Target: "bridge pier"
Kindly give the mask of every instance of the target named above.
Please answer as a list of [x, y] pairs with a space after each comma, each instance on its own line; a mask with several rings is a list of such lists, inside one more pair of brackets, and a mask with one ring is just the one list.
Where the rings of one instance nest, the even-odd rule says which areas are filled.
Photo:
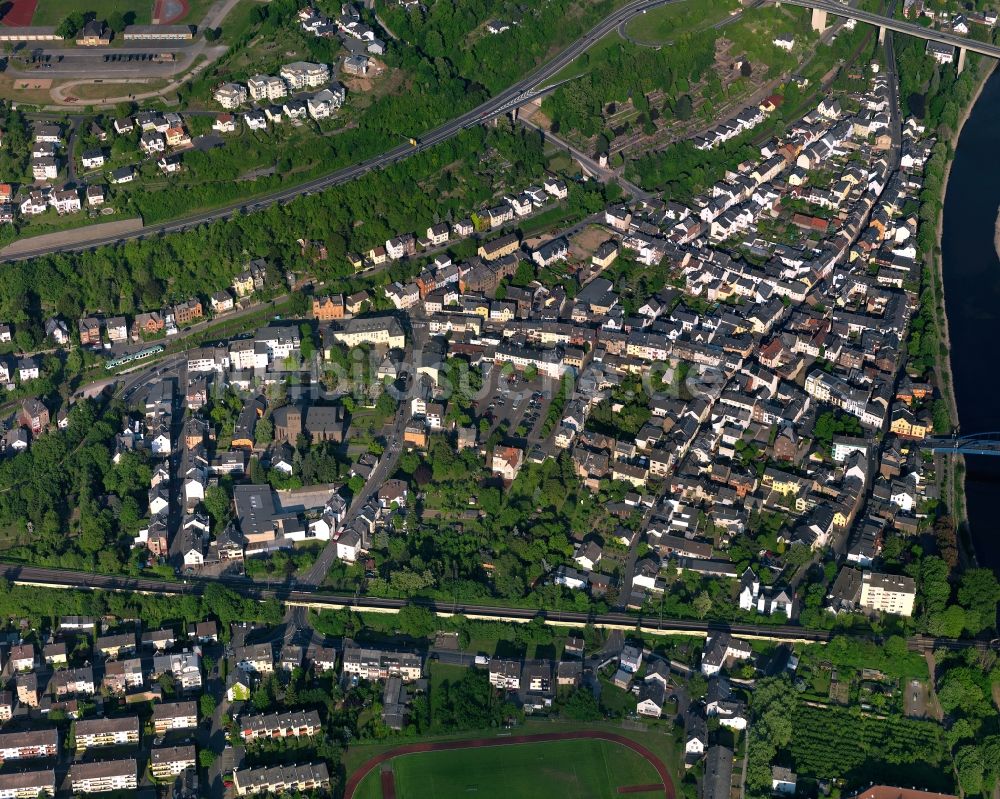
[[959, 55], [956, 70], [957, 74], [961, 74], [963, 72], [965, 64], [967, 50], [963, 47], [959, 47]]
[[880, 26], [879, 31], [878, 40], [879, 44], [884, 44], [885, 40], [886, 30], [885, 26]]
[[815, 8], [812, 10], [811, 23], [812, 30], [822, 33], [827, 28], [827, 13], [824, 9]]

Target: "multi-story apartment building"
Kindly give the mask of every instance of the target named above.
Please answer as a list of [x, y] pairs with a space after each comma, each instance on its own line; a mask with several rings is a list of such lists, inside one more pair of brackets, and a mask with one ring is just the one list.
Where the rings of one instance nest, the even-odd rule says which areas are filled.
[[11, 647], [10, 654], [8, 660], [11, 670], [15, 672], [30, 671], [34, 668], [35, 662], [35, 650], [33, 644], [24, 644]]
[[251, 99], [255, 101], [266, 100], [271, 101], [279, 99], [287, 95], [287, 87], [283, 79], [275, 76], [255, 75], [247, 80], [247, 85]]
[[174, 306], [174, 312], [175, 320], [178, 325], [184, 325], [202, 317], [204, 312], [200, 301], [196, 298], [192, 298], [184, 302]]
[[137, 647], [136, 640], [136, 636], [134, 632], [129, 632], [97, 637], [95, 644], [95, 651], [107, 658], [117, 658], [123, 655], [135, 654]]
[[161, 736], [171, 730], [192, 729], [197, 727], [198, 719], [196, 702], [192, 701], [179, 702], [154, 705], [152, 717], [155, 735]]
[[87, 719], [77, 720], [75, 727], [75, 749], [79, 752], [92, 748], [133, 744], [138, 744], [140, 737], [139, 719], [136, 715], [127, 717]]
[[242, 716], [239, 721], [241, 738], [246, 742], [263, 739], [297, 737], [311, 737], [317, 734], [321, 728], [321, 722], [317, 711], [295, 711], [291, 712]]
[[270, 644], [257, 644], [238, 647], [234, 650], [234, 657], [238, 668], [244, 672], [262, 674], [269, 674], [274, 672], [274, 653]]
[[111, 661], [106, 664], [102, 687], [111, 693], [116, 694], [126, 693], [129, 689], [142, 688], [144, 684], [144, 673], [141, 660], [137, 658], [130, 658], [125, 660]]
[[915, 580], [906, 576], [884, 574], [868, 571], [864, 571], [862, 580], [860, 606], [867, 609], [910, 617], [913, 611], [916, 592]]
[[177, 776], [187, 770], [196, 768], [196, 747], [192, 745], [182, 745], [180, 746], [153, 748], [150, 755], [150, 768], [154, 777], [161, 780]]
[[0, 799], [37, 799], [41, 796], [54, 796], [56, 788], [54, 770], [50, 769], [0, 774]]
[[419, 654], [407, 652], [363, 648], [355, 646], [353, 641], [345, 640], [343, 664], [343, 671], [348, 674], [355, 674], [364, 679], [371, 680], [381, 680], [393, 675], [398, 676], [407, 682], [419, 679], [422, 675], [422, 660]]
[[301, 792], [329, 789], [330, 785], [329, 771], [324, 763], [287, 766], [278, 766], [266, 768], [243, 769], [234, 772], [233, 779], [237, 795], [242, 796], [263, 793], [277, 794], [296, 791]]
[[52, 694], [58, 699], [72, 694], [86, 695], [90, 696], [96, 693], [93, 670], [92, 666], [80, 668], [58, 671], [53, 675], [50, 685]]
[[329, 65], [299, 61], [291, 63], [280, 68], [279, 75], [287, 84], [290, 89], [294, 91], [309, 88], [316, 88], [329, 82], [330, 72]]
[[248, 97], [248, 93], [247, 88], [240, 84], [234, 83], [226, 83], [217, 87], [213, 93], [213, 97], [225, 110], [233, 110], [237, 108], [247, 101]]
[[[356, 318], [339, 323], [328, 331], [331, 338], [349, 348], [355, 347], [363, 344], [393, 348], [402, 348], [405, 344], [405, 334], [398, 320], [389, 316], [375, 316], [377, 317]], [[325, 343], [325, 348], [328, 353], [330, 347]]]
[[137, 763], [135, 759], [117, 760], [77, 763], [70, 767], [71, 788], [74, 794], [102, 793], [112, 791], [133, 790], [137, 789]]
[[521, 665], [518, 661], [494, 659], [490, 661], [489, 672], [489, 679], [491, 685], [502, 690], [520, 690]]
[[153, 675], [161, 675], [170, 672], [183, 690], [191, 690], [201, 688], [202, 680], [200, 665], [200, 656], [195, 652], [185, 651], [183, 652], [157, 656], [153, 658]]
[[27, 730], [18, 732], [0, 733], [0, 761], [5, 762], [15, 760], [22, 760], [57, 756], [59, 752], [58, 730], [54, 728], [49, 729]]

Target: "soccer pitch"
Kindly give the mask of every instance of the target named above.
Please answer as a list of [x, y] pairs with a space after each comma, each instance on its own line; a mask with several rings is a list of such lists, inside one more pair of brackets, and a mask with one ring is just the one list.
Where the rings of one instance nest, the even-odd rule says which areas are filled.
[[[618, 787], [661, 784], [655, 768], [636, 752], [615, 743], [601, 740], [577, 739], [406, 754], [392, 760], [396, 799], [450, 799], [454, 797], [474, 797], [478, 799], [609, 799], [619, 796]], [[355, 799], [383, 799], [379, 770], [375, 768], [361, 784]], [[657, 790], [628, 794], [638, 799], [649, 799], [663, 796], [663, 787]]]

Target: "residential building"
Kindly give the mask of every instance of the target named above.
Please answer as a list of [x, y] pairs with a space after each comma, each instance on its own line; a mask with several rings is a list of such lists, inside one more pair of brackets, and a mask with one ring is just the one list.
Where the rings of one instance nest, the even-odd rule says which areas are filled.
[[71, 764], [69, 772], [72, 791], [79, 794], [101, 793], [113, 791], [134, 790], [138, 787], [138, 767], [135, 759], [124, 759], [77, 763]]
[[84, 719], [78, 720], [75, 725], [75, 747], [78, 753], [92, 748], [138, 744], [140, 737], [140, 731], [139, 720], [137, 716], [128, 717]]
[[0, 773], [0, 799], [37, 799], [44, 796], [54, 796], [56, 789], [55, 773], [53, 769], [44, 769], [28, 771]]
[[394, 348], [403, 348], [405, 344], [404, 332], [398, 320], [391, 316], [370, 316], [368, 317], [359, 317], [334, 324], [324, 332], [324, 341], [325, 357], [329, 358], [330, 346], [327, 337], [349, 348], [364, 344]]
[[20, 732], [0, 733], [0, 762], [55, 757], [59, 755], [59, 740], [58, 729], [54, 728], [25, 730]]
[[152, 671], [153, 675], [172, 674], [182, 690], [195, 690], [200, 688], [202, 684], [200, 657], [197, 652], [186, 650], [182, 652], [156, 656], [153, 659], [153, 667]]
[[312, 301], [312, 314], [315, 319], [322, 321], [329, 321], [344, 318], [345, 314], [344, 300], [342, 295], [338, 294], [336, 295], [326, 295], [318, 297], [314, 297]]
[[907, 576], [882, 574], [866, 570], [862, 575], [860, 606], [866, 609], [909, 617], [913, 612], [916, 594], [916, 585], [914, 579]]
[[260, 75], [255, 75], [247, 80], [247, 85], [250, 96], [252, 100], [257, 101], [265, 100], [272, 101], [285, 97], [287, 93], [287, 87], [284, 80], [280, 77]]
[[324, 85], [329, 81], [330, 74], [329, 65], [298, 61], [281, 67], [278, 74], [288, 85], [291, 90], [296, 91], [308, 88], [314, 88]]
[[274, 654], [270, 644], [265, 643], [238, 647], [234, 651], [234, 659], [236, 660], [237, 668], [245, 672], [259, 674], [269, 674], [274, 672]]
[[154, 747], [150, 753], [150, 769], [154, 777], [161, 781], [177, 776], [190, 769], [196, 769], [196, 747], [192, 744], [178, 746]]
[[213, 93], [213, 97], [225, 110], [233, 110], [238, 108], [247, 101], [249, 94], [247, 88], [241, 84], [233, 83], [225, 83], [217, 87]]
[[237, 796], [243, 796], [264, 793], [272, 794], [287, 793], [303, 793], [313, 791], [324, 791], [329, 789], [331, 784], [327, 766], [323, 763], [239, 769], [232, 776]]
[[244, 742], [250, 742], [261, 739], [313, 737], [321, 730], [322, 725], [317, 711], [313, 710], [241, 716], [239, 720], [240, 735]]
[[372, 681], [383, 680], [393, 675], [400, 677], [405, 683], [419, 679], [422, 675], [422, 657], [418, 654], [409, 652], [358, 647], [348, 639], [344, 640], [343, 671], [347, 674], [356, 674], [363, 679]]
[[80, 695], [93, 696], [96, 692], [93, 670], [92, 666], [80, 668], [56, 671], [52, 677], [50, 684], [51, 692], [57, 699], [73, 695]]
[[200, 318], [204, 315], [201, 302], [196, 298], [191, 298], [186, 301], [175, 305], [173, 309], [175, 320], [177, 325], [186, 325]]
[[155, 734], [160, 737], [172, 730], [196, 729], [198, 722], [197, 702], [193, 701], [178, 702], [157, 704], [153, 706], [152, 720]]

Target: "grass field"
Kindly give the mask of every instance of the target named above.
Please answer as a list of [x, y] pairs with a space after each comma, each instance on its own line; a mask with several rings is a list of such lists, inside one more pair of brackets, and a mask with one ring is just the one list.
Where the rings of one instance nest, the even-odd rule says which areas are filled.
[[[469, 795], [477, 799], [535, 799], [546, 795], [562, 799], [612, 799], [620, 786], [656, 784], [660, 781], [653, 767], [636, 753], [615, 743], [597, 740], [572, 740], [404, 755], [392, 761], [398, 799], [449, 799]], [[356, 795], [357, 799], [382, 799], [379, 769], [374, 769], [361, 784]], [[639, 799], [664, 795], [661, 789], [657, 792], [629, 794]]]
[[85, 14], [91, 12], [100, 20], [106, 20], [116, 10], [124, 16], [130, 13], [134, 14], [134, 24], [150, 24], [154, 0], [63, 0], [57, 3], [50, 0], [42, 0], [37, 6], [31, 23], [36, 26], [58, 26], [71, 12], [78, 11]]
[[721, 2], [669, 5], [656, 8], [635, 17], [627, 23], [625, 30], [627, 34], [640, 42], [654, 44], [662, 44], [683, 33], [703, 28], [720, 21], [739, 8], [739, 4], [731, 0]]

